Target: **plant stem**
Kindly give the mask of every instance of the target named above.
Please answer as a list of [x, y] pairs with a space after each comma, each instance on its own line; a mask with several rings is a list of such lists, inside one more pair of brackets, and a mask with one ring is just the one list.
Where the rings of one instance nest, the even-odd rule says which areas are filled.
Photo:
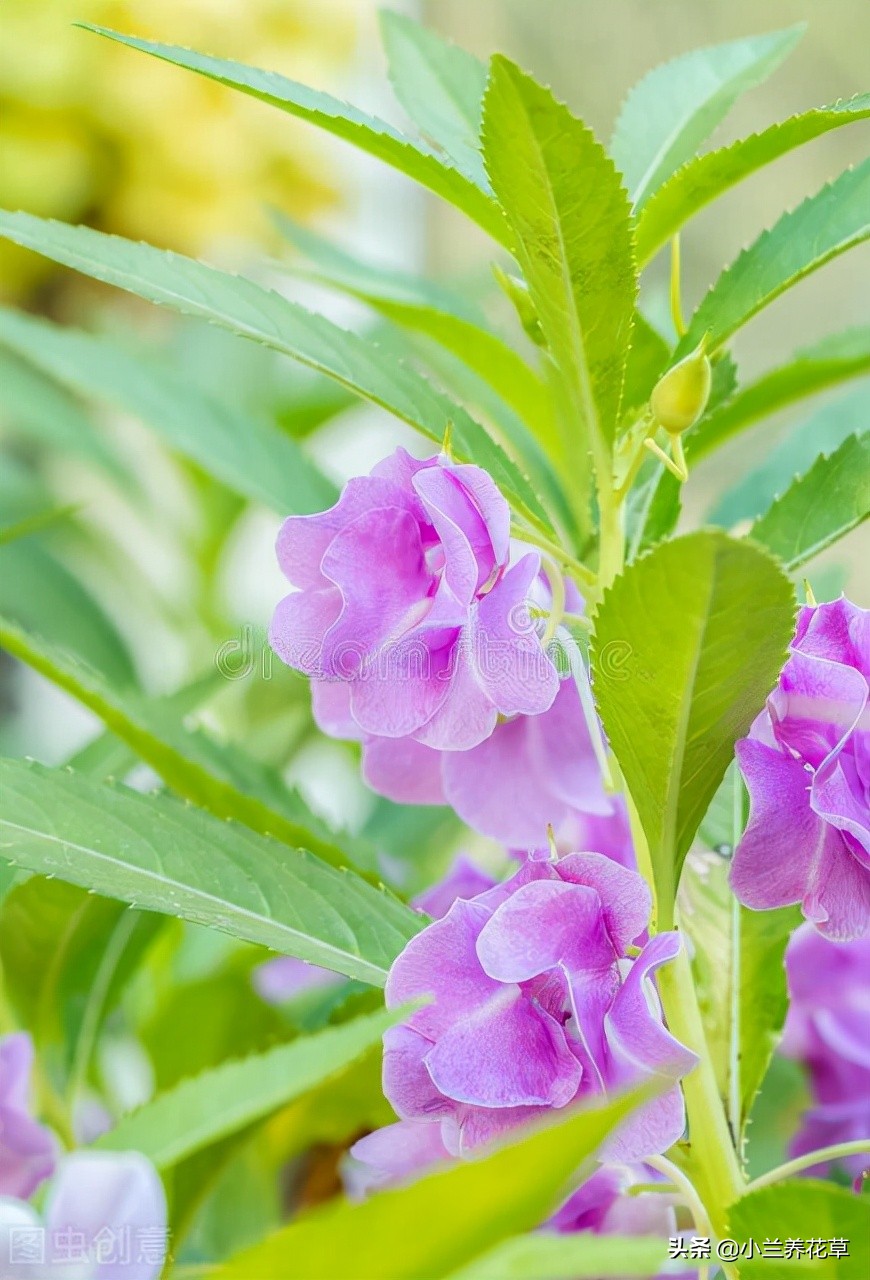
[[810, 1152], [795, 1158], [760, 1176], [749, 1183], [746, 1192], [754, 1191], [782, 1180], [802, 1171], [822, 1163], [855, 1155], [870, 1154], [870, 1138], [836, 1144]]
[[689, 1133], [689, 1167], [714, 1230], [721, 1238], [726, 1232], [726, 1209], [744, 1193], [744, 1183], [710, 1059], [687, 952], [684, 946], [674, 961], [663, 967], [658, 976], [658, 986], [669, 1029], [673, 1035], [698, 1055], [699, 1063], [682, 1081], [688, 1115]]

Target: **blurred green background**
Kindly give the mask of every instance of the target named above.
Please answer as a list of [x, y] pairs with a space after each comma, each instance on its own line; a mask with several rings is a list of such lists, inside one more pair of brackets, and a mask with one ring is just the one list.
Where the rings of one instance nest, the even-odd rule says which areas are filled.
[[[387, 169], [271, 108], [73, 28], [82, 19], [264, 66], [350, 99], [400, 125], [406, 123], [388, 88], [377, 32], [377, 6], [369, 0], [0, 0], [0, 203], [142, 239], [251, 273], [349, 325], [376, 326], [364, 309], [278, 271], [293, 258], [264, 213], [271, 203], [371, 261], [459, 280], [466, 288], [487, 280], [492, 246], [466, 222]], [[0, 345], [0, 525], [72, 503], [73, 511], [33, 536], [0, 548], [0, 611], [151, 698], [185, 686], [190, 723], [237, 744], [299, 789], [314, 810], [363, 834], [379, 851], [395, 882], [411, 890], [434, 878], [458, 840], [475, 847], [449, 814], [423, 809], [404, 814], [363, 790], [353, 745], [327, 742], [312, 727], [306, 684], [270, 658], [263, 630], [283, 589], [272, 552], [279, 516], [221, 485], [160, 439], [160, 397], [139, 412], [49, 377]], [[394, 4], [483, 56], [500, 47], [547, 82], [606, 139], [627, 88], [654, 65], [691, 48], [806, 20], [807, 36], [783, 68], [741, 101], [712, 145], [764, 127], [797, 111], [870, 90], [870, 4], [865, 0], [699, 3], [685, 0], [431, 0], [424, 5]], [[425, 448], [396, 422], [273, 353], [148, 307], [25, 253], [1, 247], [0, 286], [5, 303], [107, 336], [161, 378], [179, 376], [207, 401], [249, 420], [278, 424], [333, 483], [366, 469], [398, 443]], [[227, 1053], [290, 1035], [298, 1024], [331, 1016], [331, 1008], [298, 1009], [287, 1019], [253, 1000], [249, 975], [261, 954], [175, 922], [157, 940], [142, 979], [119, 997], [124, 1015], [109, 1024], [100, 1061], [87, 1080], [104, 1105], [119, 1110]], [[276, 1118], [259, 1150], [245, 1148], [202, 1213], [189, 1258], [221, 1256], [274, 1224], [280, 1213], [272, 1165], [307, 1150], [281, 1194], [303, 1200], [335, 1189], [333, 1144], [385, 1118], [374, 1056], [363, 1080]], [[684, 303], [688, 311], [719, 272], [762, 228], [870, 150], [870, 121], [827, 135], [765, 169], [694, 220], [684, 237]], [[751, 377], [829, 333], [870, 322], [870, 246], [865, 245], [809, 279], [753, 322], [734, 347], [742, 375]], [[97, 721], [35, 675], [6, 661], [0, 668], [0, 750], [59, 764], [84, 747], [90, 763], [142, 787], [156, 785], [154, 774], [105, 748]], [[802, 421], [864, 423], [870, 415], [868, 378], [761, 424], [692, 475], [685, 491], [685, 520], [695, 523], [714, 507], [717, 494], [778, 447]], [[781, 1154], [802, 1093], [798, 1072], [779, 1064], [761, 1101], [753, 1161], [767, 1167]], [[870, 604], [866, 527], [810, 568], [819, 599], [845, 586], [860, 604]], [[645, 304], [662, 318], [667, 263], [660, 261]]]

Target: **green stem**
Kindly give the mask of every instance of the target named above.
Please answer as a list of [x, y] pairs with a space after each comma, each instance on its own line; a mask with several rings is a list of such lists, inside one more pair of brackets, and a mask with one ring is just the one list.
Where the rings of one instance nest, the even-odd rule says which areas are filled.
[[760, 1176], [748, 1184], [746, 1192], [754, 1191], [785, 1179], [804, 1170], [829, 1161], [845, 1158], [853, 1155], [870, 1154], [870, 1139], [861, 1139], [853, 1141], [836, 1144], [810, 1152], [795, 1158]]
[[699, 1063], [682, 1081], [687, 1110], [689, 1131], [689, 1168], [715, 1232], [721, 1237], [726, 1233], [726, 1210], [744, 1193], [744, 1183], [710, 1059], [687, 952], [684, 946], [674, 961], [663, 967], [658, 976], [658, 986], [669, 1029], [674, 1036], [698, 1055]]
[[536, 530], [523, 524], [515, 527], [514, 532], [519, 539], [541, 549], [568, 573], [584, 591], [596, 585], [597, 576], [586, 566], [566, 553], [564, 549]]

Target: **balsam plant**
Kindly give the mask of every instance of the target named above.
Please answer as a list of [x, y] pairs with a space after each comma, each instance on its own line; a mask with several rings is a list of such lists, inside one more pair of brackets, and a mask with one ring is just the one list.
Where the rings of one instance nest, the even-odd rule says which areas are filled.
[[[277, 607], [270, 638], [278, 657], [312, 678], [315, 720], [329, 736], [359, 741], [368, 785], [394, 802], [362, 835], [333, 830], [242, 743], [219, 742], [187, 722], [201, 688], [156, 703], [138, 687], [135, 673], [17, 616], [2, 622], [3, 645], [101, 718], [108, 734], [63, 770], [4, 760], [3, 855], [11, 869], [0, 938], [8, 995], [19, 1011], [46, 999], [27, 985], [33, 954], [61, 920], [88, 939], [64, 961], [62, 1018], [77, 1027], [43, 1094], [45, 1119], [72, 1145], [71, 1103], [88, 1080], [110, 993], [158, 965], [160, 917], [174, 917], [279, 953], [287, 992], [318, 983], [319, 1028], [275, 1044], [240, 1032], [200, 1074], [165, 1067], [157, 1094], [95, 1142], [100, 1152], [141, 1152], [165, 1178], [177, 1248], [218, 1163], [256, 1126], [283, 1110], [286, 1158], [323, 1134], [344, 1141], [363, 1128], [345, 1175], [353, 1197], [301, 1217], [228, 1261], [225, 1276], [654, 1275], [679, 1225], [712, 1240], [712, 1265], [730, 1277], [760, 1273], [747, 1243], [837, 1225], [860, 1275], [867, 1227], [851, 1191], [792, 1176], [833, 1160], [862, 1172], [870, 1146], [857, 941], [870, 929], [869, 613], [845, 600], [797, 607], [796, 588], [812, 561], [870, 515], [870, 435], [795, 432], [779, 460], [742, 476], [697, 529], [677, 532], [683, 484], [719, 448], [775, 412], [870, 370], [870, 330], [840, 332], [746, 384], [728, 350], [734, 335], [796, 283], [870, 236], [870, 161], [849, 169], [763, 231], [716, 280], [692, 315], [683, 320], [678, 239], [699, 210], [790, 149], [870, 115], [868, 95], [802, 113], [722, 148], [697, 153], [740, 95], [774, 71], [801, 35], [795, 29], [690, 53], [651, 73], [628, 96], [608, 148], [545, 87], [500, 54], [487, 65], [406, 19], [383, 15], [392, 84], [416, 131], [408, 133], [276, 74], [103, 30], [96, 33], [260, 99], [369, 152], [452, 205], [489, 236], [494, 277], [517, 316], [507, 338], [465, 292], [361, 263], [277, 214], [309, 277], [363, 301], [380, 318], [372, 333], [354, 334], [258, 283], [149, 246], [15, 212], [0, 215], [3, 235], [66, 266], [286, 355], [369, 402], [421, 433], [438, 451], [421, 461], [401, 450], [338, 494], [280, 422], [243, 415], [105, 340], [8, 311], [0, 316], [2, 351], [71, 388], [130, 408], [231, 493], [285, 515], [277, 557], [294, 590]], [[794, 1007], [786, 1047], [816, 1072], [818, 1103], [792, 1159], [751, 1179], [749, 1115], [786, 1019], [786, 947]], [[407, 905], [418, 845], [450, 846], [457, 828], [422, 806], [446, 805], [473, 829], [522, 854], [514, 877], [492, 878], [469, 866]], [[641, 275], [659, 253], [670, 254], [673, 340], [638, 309]], [[384, 1037], [384, 1093], [360, 1102], [344, 1084]], [[139, 760], [164, 784], [149, 795], [112, 782]], [[837, 995], [806, 973], [853, 974]], [[3, 532], [9, 542], [35, 531], [31, 514]], [[293, 963], [304, 961], [352, 981], [340, 986]], [[299, 1120], [303, 1098], [331, 1117]]]

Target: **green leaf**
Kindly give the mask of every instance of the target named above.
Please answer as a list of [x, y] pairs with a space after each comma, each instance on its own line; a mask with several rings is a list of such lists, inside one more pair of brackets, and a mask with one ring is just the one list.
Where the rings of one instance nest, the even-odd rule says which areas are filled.
[[[502, 56], [494, 59], [484, 107], [484, 154], [492, 185], [504, 208], [518, 258], [551, 353], [566, 384], [571, 404], [588, 433], [586, 442], [601, 469], [605, 464], [615, 435], [635, 306], [636, 284], [628, 203], [612, 163], [589, 129], [547, 91]], [[566, 459], [575, 459], [582, 444], [574, 438], [566, 442]]]
[[485, 1158], [456, 1164], [402, 1189], [383, 1191], [361, 1204], [335, 1202], [276, 1233], [260, 1245], [235, 1257], [221, 1273], [222, 1280], [248, 1280], [254, 1275], [286, 1280], [304, 1275], [307, 1280], [333, 1280], [337, 1276], [353, 1276], [355, 1280], [416, 1280], [448, 1274], [511, 1235], [537, 1227], [567, 1193], [573, 1175], [638, 1100], [636, 1093], [596, 1110], [584, 1110], [516, 1141]]
[[628, 410], [637, 409], [646, 404], [657, 381], [669, 363], [670, 347], [667, 342], [639, 310], [635, 315], [631, 333], [631, 346], [628, 354], [622, 405]]
[[666, 1241], [652, 1236], [624, 1237], [612, 1235], [598, 1236], [587, 1230], [572, 1234], [538, 1232], [508, 1240], [461, 1270], [451, 1273], [448, 1280], [542, 1280], [602, 1280], [606, 1277], [649, 1277], [658, 1272], [667, 1254]]
[[719, 276], [694, 314], [674, 357], [677, 361], [695, 347], [706, 333], [712, 347], [717, 347], [785, 291], [840, 254], [870, 238], [870, 159], [847, 171], [779, 219], [752, 244]]
[[[121, 694], [98, 675], [64, 652], [0, 617], [0, 644], [89, 709], [179, 794], [222, 818], [236, 819], [258, 832], [271, 835], [291, 846], [302, 845], [335, 865], [348, 865], [352, 857], [337, 843], [338, 839], [275, 774], [236, 748], [223, 747], [202, 733], [186, 730], [175, 708], [129, 691]], [[341, 842], [367, 862], [370, 854], [363, 842], [348, 839]]]
[[[797, 906], [762, 912], [749, 911], [738, 903], [728, 885], [729, 860], [715, 853], [689, 855], [680, 887], [680, 924], [693, 940], [692, 965], [706, 1039], [719, 1089], [734, 1133], [740, 1137], [777, 1045], [789, 1006], [783, 957], [789, 937], [802, 918]], [[733, 842], [733, 817], [729, 836]]]
[[124, 985], [163, 922], [158, 916], [132, 911], [121, 904], [60, 881], [34, 876], [8, 893], [0, 909], [0, 959], [3, 967], [4, 987], [21, 1020], [63, 1086], [85, 1032], [88, 1050], [92, 1046], [95, 1032], [120, 995]]
[[870, 419], [870, 382], [865, 387], [824, 406], [785, 434], [777, 446], [763, 460], [759, 460], [750, 473], [742, 476], [734, 486], [723, 493], [709, 514], [709, 520], [728, 528], [740, 521], [757, 517], [788, 487], [796, 473], [809, 469], [821, 451], [834, 451], [849, 435], [862, 431]]
[[697, 462], [745, 428], [791, 404], [843, 382], [870, 373], [870, 326], [853, 328], [829, 337], [796, 354], [790, 362], [763, 375], [707, 414], [689, 436], [686, 447], [689, 457]]
[[[663, 544], [629, 566], [606, 593], [596, 617], [593, 656], [596, 697], [604, 726], [638, 812], [649, 846], [657, 893], [660, 928], [669, 927], [682, 860], [732, 757], [735, 739], [745, 734], [779, 674], [793, 630], [795, 602], [792, 587], [779, 567], [759, 548], [715, 532], [699, 532]], [[611, 676], [613, 645], [628, 657]]]
[[36, 631], [52, 643], [62, 645], [98, 671], [108, 680], [120, 687], [135, 687], [137, 682], [134, 665], [126, 643], [102, 607], [66, 567], [37, 542], [13, 542], [0, 547], [0, 611], [24, 629]]
[[639, 264], [645, 265], [671, 237], [701, 209], [748, 176], [791, 150], [834, 129], [870, 117], [870, 95], [864, 94], [821, 108], [806, 111], [724, 147], [690, 159], [661, 186], [644, 206], [637, 223], [637, 252]]
[[0, 850], [7, 861], [145, 909], [179, 917], [335, 970], [374, 985], [383, 985], [391, 961], [422, 925], [422, 917], [359, 878], [332, 868], [303, 849], [289, 856], [284, 845], [161, 794], [147, 796], [118, 785], [93, 783], [83, 776], [13, 760], [0, 762], [4, 801], [0, 824]]
[[[729, 1211], [728, 1235], [740, 1242], [755, 1241], [758, 1247], [752, 1260], [746, 1254], [739, 1259], [740, 1280], [830, 1280], [857, 1280], [870, 1272], [870, 1204], [865, 1197], [821, 1181], [803, 1179], [787, 1181], [752, 1191], [732, 1205]], [[786, 1260], [758, 1256], [764, 1241], [806, 1240], [810, 1235], [813, 1239], [846, 1241], [847, 1256], [821, 1258], [797, 1257]]]
[[172, 447], [234, 491], [283, 513], [308, 514], [333, 505], [338, 491], [285, 433], [263, 420], [242, 414], [202, 393], [176, 374], [129, 352], [109, 338], [99, 337], [0, 307], [0, 343], [71, 390], [106, 401], [140, 418]]
[[374, 268], [345, 253], [321, 237], [279, 212], [273, 218], [282, 234], [313, 263], [314, 270], [304, 274], [320, 283], [339, 289], [363, 301], [393, 322], [428, 336], [452, 352], [495, 389], [527, 424], [534, 425], [545, 421], [548, 397], [546, 384], [522, 357], [487, 327], [486, 318], [462, 296], [430, 282], [392, 269]]
[[193, 1154], [259, 1121], [344, 1069], [380, 1040], [384, 1032], [407, 1015], [407, 1011], [382, 1011], [276, 1047], [264, 1053], [231, 1062], [185, 1080], [121, 1120], [115, 1128], [96, 1143], [99, 1149], [120, 1151], [134, 1149], [143, 1153], [161, 1170], [168, 1169]]
[[90, 24], [79, 24], [88, 30], [233, 88], [309, 122], [375, 156], [457, 207], [497, 240], [503, 239], [504, 228], [496, 206], [486, 191], [450, 162], [427, 145], [407, 137], [387, 123], [331, 96], [295, 82], [275, 73], [212, 57], [183, 48], [140, 39]]
[[870, 517], [870, 431], [860, 436], [850, 436], [833, 454], [820, 456], [809, 471], [794, 482], [753, 525], [748, 536], [774, 553], [789, 571], [793, 571], [817, 555]]
[[724, 119], [742, 94], [764, 81], [793, 49], [805, 30], [803, 26], [695, 50], [682, 55], [648, 73], [629, 93], [616, 124], [610, 150], [617, 167], [623, 175], [635, 205], [639, 207], [682, 165], [693, 157], [703, 142]]
[[382, 10], [380, 16], [382, 35], [387, 56], [390, 79], [399, 102], [424, 135], [437, 145], [476, 186], [486, 190], [488, 185], [480, 153], [479, 139], [482, 103], [487, 77], [487, 67], [473, 55], [407, 17], [392, 10]]
[[2, 417], [4, 434], [33, 439], [63, 454], [71, 454], [99, 467], [128, 490], [132, 484], [129, 473], [115, 451], [95, 427], [89, 416], [75, 400], [49, 379], [38, 374], [29, 363], [0, 348], [0, 381], [3, 387]]
[[404, 366], [387, 351], [251, 281], [219, 271], [188, 258], [83, 227], [73, 227], [21, 213], [0, 213], [0, 234], [75, 269], [184, 314], [207, 319], [236, 334], [261, 342], [323, 373], [411, 425], [440, 444], [449, 425], [455, 453], [487, 469], [505, 493], [525, 515], [546, 527], [546, 516], [527, 481], [476, 421], [412, 369]]

